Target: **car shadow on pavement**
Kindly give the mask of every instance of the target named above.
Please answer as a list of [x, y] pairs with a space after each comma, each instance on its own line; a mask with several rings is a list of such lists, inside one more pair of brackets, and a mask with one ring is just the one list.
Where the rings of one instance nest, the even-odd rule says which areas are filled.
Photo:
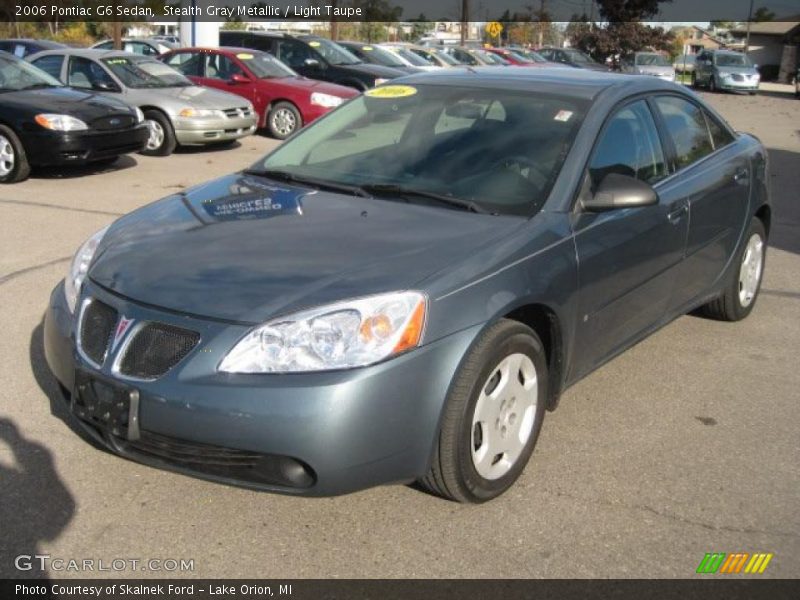
[[[770, 247], [796, 254], [800, 254], [800, 204], [797, 199], [800, 192], [800, 153], [776, 148], [768, 148], [770, 179], [770, 187], [772, 198], [772, 215], [769, 242]], [[767, 257], [767, 269], [770, 261]]]
[[0, 485], [2, 489], [2, 501], [0, 505], [0, 521], [2, 528], [0, 539], [0, 577], [46, 579], [47, 573], [35, 557], [42, 553], [38, 545], [43, 541], [50, 541], [57, 538], [73, 518], [76, 506], [75, 500], [55, 469], [51, 452], [44, 446], [25, 437], [13, 421], [5, 417], [0, 417], [0, 445], [6, 445], [11, 451], [13, 462], [0, 461]]
[[42, 167], [34, 169], [31, 175], [32, 179], [70, 179], [125, 170], [139, 165], [137, 161], [132, 155], [123, 155], [112, 161], [103, 161], [82, 165], [50, 167]]
[[62, 387], [50, 371], [47, 365], [44, 353], [43, 336], [43, 319], [32, 332], [29, 348], [29, 357], [32, 371], [38, 386], [47, 397], [49, 401], [51, 415], [59, 419], [75, 434], [98, 450], [110, 452], [100, 444], [82, 429], [69, 409], [69, 392]]
[[239, 140], [232, 141], [206, 144], [198, 146], [178, 146], [175, 151], [175, 154], [187, 155], [196, 154], [205, 154], [213, 152], [225, 151], [229, 151], [237, 149], [241, 147], [241, 141]]

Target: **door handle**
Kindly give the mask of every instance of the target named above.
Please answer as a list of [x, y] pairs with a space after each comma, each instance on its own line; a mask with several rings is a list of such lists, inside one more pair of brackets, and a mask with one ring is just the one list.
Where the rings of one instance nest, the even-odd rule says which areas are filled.
[[687, 214], [689, 210], [688, 203], [683, 202], [678, 206], [669, 211], [667, 215], [669, 220], [672, 224], [676, 224], [681, 221], [683, 217]]
[[733, 178], [735, 182], [740, 183], [746, 182], [749, 176], [748, 168], [740, 167], [735, 172]]

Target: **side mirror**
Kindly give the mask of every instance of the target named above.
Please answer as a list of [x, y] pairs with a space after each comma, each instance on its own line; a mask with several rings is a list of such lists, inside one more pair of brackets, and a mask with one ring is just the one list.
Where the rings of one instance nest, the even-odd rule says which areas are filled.
[[246, 84], [251, 82], [250, 78], [240, 73], [236, 73], [231, 76], [230, 83], [235, 84]]
[[609, 173], [604, 177], [593, 196], [581, 201], [585, 211], [597, 212], [625, 208], [641, 207], [655, 205], [658, 201], [657, 193], [650, 185], [633, 177], [616, 173]]
[[92, 88], [97, 91], [110, 92], [120, 92], [119, 88], [113, 83], [101, 81], [97, 81], [92, 84]]
[[320, 68], [321, 64], [319, 60], [312, 58], [308, 58], [304, 60], [304, 64], [306, 67], [313, 68]]

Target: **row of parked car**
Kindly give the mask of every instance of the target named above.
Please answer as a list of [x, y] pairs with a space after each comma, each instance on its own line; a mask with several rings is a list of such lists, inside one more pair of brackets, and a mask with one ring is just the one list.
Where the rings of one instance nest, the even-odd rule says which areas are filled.
[[[562, 66], [605, 71], [609, 69], [574, 48], [543, 48], [537, 51], [519, 47], [421, 46], [410, 44], [368, 44], [361, 42], [335, 42], [319, 37], [240, 31], [221, 31], [219, 48], [180, 48], [166, 39], [123, 39], [123, 51], [113, 50], [111, 41], [103, 41], [86, 50], [43, 40], [0, 40], [0, 183], [15, 182], [27, 177], [31, 167], [113, 161], [122, 153], [137, 152], [153, 156], [168, 156], [180, 145], [227, 145], [262, 128], [282, 140], [358, 93], [409, 73], [445, 68], [479, 66]], [[622, 61], [622, 71], [674, 79], [674, 70], [662, 55], [642, 51]], [[726, 75], [717, 70], [707, 77], [699, 60], [692, 80], [715, 89], [754, 80], [741, 69], [728, 65]], [[714, 68], [737, 57], [715, 54], [710, 63]]]

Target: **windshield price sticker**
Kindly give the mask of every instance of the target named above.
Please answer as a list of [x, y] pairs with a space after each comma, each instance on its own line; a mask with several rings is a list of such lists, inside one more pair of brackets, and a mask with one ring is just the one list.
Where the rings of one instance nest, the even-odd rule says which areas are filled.
[[249, 53], [240, 53], [236, 55], [238, 59], [245, 60], [250, 60], [254, 58], [254, 55]]
[[414, 87], [405, 85], [390, 85], [371, 89], [364, 92], [364, 95], [370, 97], [375, 98], [392, 99], [412, 96], [416, 94], [418, 90]]
[[554, 120], [562, 122], [566, 122], [570, 119], [574, 112], [565, 110], [561, 110], [555, 115]]

